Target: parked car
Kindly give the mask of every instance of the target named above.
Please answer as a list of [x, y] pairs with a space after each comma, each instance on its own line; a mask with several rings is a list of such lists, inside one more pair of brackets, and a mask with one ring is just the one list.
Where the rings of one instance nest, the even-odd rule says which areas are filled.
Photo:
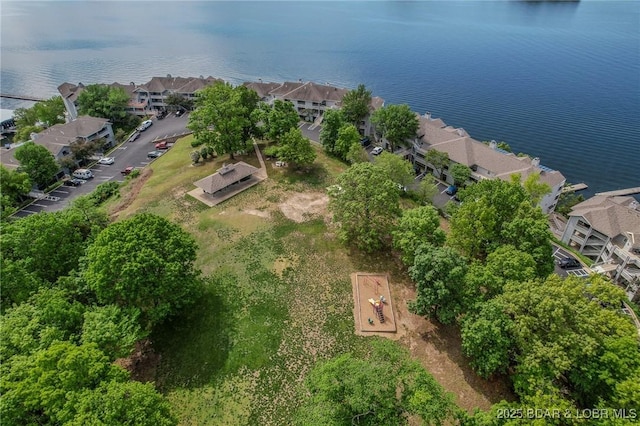
[[64, 183], [65, 186], [78, 186], [85, 182], [84, 181], [80, 179], [74, 178], [70, 178], [72, 179], [65, 180]]
[[176, 110], [175, 116], [178, 117], [179, 117], [184, 114], [184, 110], [178, 110], [177, 112]]
[[162, 155], [164, 153], [161, 151], [156, 150], [148, 153], [147, 156], [149, 158], [156, 158]]
[[383, 152], [383, 148], [379, 147], [375, 147], [371, 152], [372, 155], [378, 155], [382, 153]]
[[99, 165], [100, 164], [105, 165], [112, 165], [115, 161], [116, 160], [112, 157], [104, 157], [98, 160]]
[[136, 129], [140, 132], [144, 131], [150, 127], [153, 123], [151, 120], [146, 120], [141, 123], [141, 125]]
[[121, 174], [125, 176], [129, 175], [134, 169], [134, 167], [133, 166], [129, 166], [127, 167], [121, 171]]
[[361, 146], [364, 147], [368, 147], [371, 143], [370, 138], [368, 137], [363, 137], [360, 141]]
[[169, 148], [169, 147], [166, 141], [164, 141], [155, 144], [155, 149], [158, 150], [165, 150]]
[[454, 185], [450, 185], [445, 191], [446, 194], [448, 195], [455, 196], [458, 190], [456, 186]]
[[582, 266], [581, 264], [576, 258], [572, 257], [564, 257], [557, 261], [558, 266], [564, 269], [573, 268], [578, 268]]
[[137, 131], [131, 135], [128, 141], [131, 142], [133, 142], [139, 138], [141, 132]]
[[167, 114], [167, 112], [163, 110], [163, 111], [158, 112], [156, 115], [157, 119], [159, 119], [160, 120], [165, 118]]
[[79, 179], [81, 179], [86, 180], [94, 177], [93, 172], [92, 174], [91, 170], [85, 169], [77, 169], [72, 173], [72, 177]]

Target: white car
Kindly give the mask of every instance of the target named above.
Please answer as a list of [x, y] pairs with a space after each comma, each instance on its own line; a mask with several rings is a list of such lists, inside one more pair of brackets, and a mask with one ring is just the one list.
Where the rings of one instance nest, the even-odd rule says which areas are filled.
[[140, 131], [144, 131], [152, 125], [154, 123], [150, 120], [146, 120], [141, 123], [137, 130]]
[[379, 147], [375, 147], [371, 152], [372, 155], [378, 155], [382, 153], [383, 152], [383, 148]]
[[98, 162], [99, 164], [106, 165], [110, 165], [114, 164], [115, 160], [113, 157], [102, 157]]

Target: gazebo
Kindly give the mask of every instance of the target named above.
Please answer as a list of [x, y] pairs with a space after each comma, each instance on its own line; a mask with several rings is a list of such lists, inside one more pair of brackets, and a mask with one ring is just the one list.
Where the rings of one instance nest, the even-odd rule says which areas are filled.
[[204, 178], [194, 183], [198, 187], [202, 189], [207, 194], [213, 195], [239, 184], [239, 183], [249, 181], [252, 177], [259, 169], [241, 161], [233, 164], [227, 165], [226, 164], [215, 173]]

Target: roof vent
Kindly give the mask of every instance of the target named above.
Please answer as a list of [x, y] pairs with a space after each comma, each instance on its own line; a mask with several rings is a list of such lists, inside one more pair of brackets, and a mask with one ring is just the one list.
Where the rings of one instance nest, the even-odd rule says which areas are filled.
[[640, 210], [640, 204], [639, 202], [634, 200], [629, 204], [629, 208], [633, 210]]
[[167, 74], [167, 78], [172, 78], [171, 74]]
[[497, 148], [497, 144], [496, 140], [491, 140], [489, 144], [489, 146], [491, 149], [495, 149]]
[[223, 164], [222, 168], [220, 168], [218, 172], [220, 175], [224, 175], [232, 171], [233, 171], [233, 169], [230, 165], [226, 165], [226, 164], [227, 163]]
[[536, 167], [540, 166], [540, 161], [539, 157], [536, 157], [531, 160], [531, 162], [532, 166]]

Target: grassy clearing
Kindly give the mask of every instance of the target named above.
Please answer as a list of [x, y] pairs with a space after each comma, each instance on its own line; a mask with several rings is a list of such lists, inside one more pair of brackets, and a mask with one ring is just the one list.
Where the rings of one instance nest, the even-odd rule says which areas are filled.
[[152, 337], [156, 350], [162, 357], [155, 376], [157, 385], [166, 394], [183, 425], [288, 425], [303, 399], [302, 384], [307, 373], [316, 362], [347, 352], [358, 354], [369, 352], [371, 339], [354, 335], [353, 302], [349, 274], [355, 271], [388, 272], [396, 283], [406, 281], [397, 259], [383, 254], [372, 256], [346, 250], [336, 239], [332, 226], [327, 224], [323, 215], [317, 215], [300, 224], [287, 219], [281, 211], [281, 205], [298, 193], [322, 193], [346, 167], [343, 163], [327, 157], [318, 149], [318, 165], [303, 171], [276, 168], [267, 161], [269, 179], [211, 209], [186, 195], [193, 182], [215, 171], [226, 159], [221, 157], [198, 168], [191, 166], [188, 154], [191, 150], [190, 138], [186, 138], [152, 164], [153, 172], [135, 200], [121, 213], [125, 217], [142, 210], [162, 215], [180, 224], [196, 238], [199, 248], [197, 265], [207, 278], [203, 294], [196, 306], [157, 329]]

